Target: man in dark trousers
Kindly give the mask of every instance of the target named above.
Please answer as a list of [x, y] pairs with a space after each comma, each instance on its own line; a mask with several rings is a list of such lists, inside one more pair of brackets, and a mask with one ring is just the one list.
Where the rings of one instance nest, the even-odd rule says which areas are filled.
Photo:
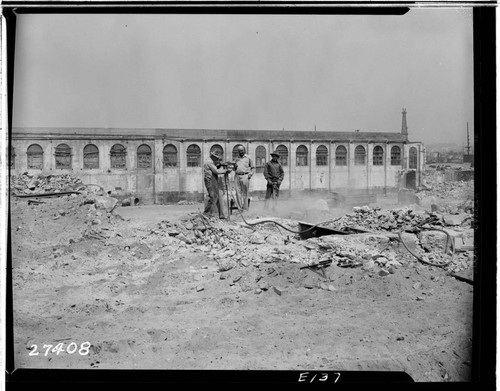
[[210, 159], [206, 161], [203, 167], [204, 181], [208, 194], [208, 200], [204, 211], [204, 215], [211, 216], [213, 206], [216, 205], [218, 210], [219, 218], [223, 219], [226, 218], [224, 214], [224, 207], [221, 199], [219, 196], [219, 175], [223, 175], [229, 171], [220, 166], [221, 160], [221, 156], [216, 152], [210, 152]]
[[265, 200], [265, 209], [268, 209], [270, 200], [272, 200], [272, 210], [275, 211], [278, 197], [279, 197], [279, 189], [284, 177], [284, 171], [279, 161], [280, 156], [277, 150], [271, 153], [272, 160], [265, 164], [264, 172], [264, 176], [267, 181], [266, 193]]

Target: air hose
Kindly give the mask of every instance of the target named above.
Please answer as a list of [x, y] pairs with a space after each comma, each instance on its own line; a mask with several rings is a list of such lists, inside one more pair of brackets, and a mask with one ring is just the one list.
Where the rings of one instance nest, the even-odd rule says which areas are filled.
[[[302, 234], [308, 232], [321, 225], [334, 222], [340, 219], [341, 217], [335, 219], [322, 222], [319, 223], [307, 229], [303, 230], [296, 231], [289, 228], [273, 220], [263, 220], [253, 223], [251, 223], [247, 222], [243, 215], [242, 210], [238, 204], [237, 200], [235, 200], [235, 204], [239, 213], [241, 217], [245, 223], [246, 224], [250, 226], [254, 226], [266, 223], [273, 223], [281, 227], [289, 232], [296, 234]], [[238, 193], [238, 188], [238, 186], [234, 186], [235, 190], [236, 193]], [[236, 198], [238, 198], [238, 194], [237, 194], [236, 195]]]
[[437, 231], [445, 233], [447, 236], [447, 241], [445, 247], [445, 254], [449, 243], [451, 243], [452, 253], [450, 260], [444, 263], [436, 263], [428, 261], [417, 255], [412, 252], [408, 247], [402, 238], [402, 231], [398, 232], [398, 236], [399, 240], [403, 245], [407, 251], [421, 262], [432, 266], [441, 267], [445, 267], [453, 261], [455, 253], [455, 245], [453, 240], [448, 232], [444, 230], [436, 228], [426, 228], [427, 231]]
[[[452, 253], [450, 260], [444, 263], [436, 263], [428, 261], [419, 256], [415, 254], [411, 251], [403, 240], [401, 235], [403, 231], [398, 232], [398, 238], [408, 252], [412, 255], [418, 260], [423, 263], [432, 266], [441, 267], [445, 267], [453, 261], [455, 253], [455, 245], [453, 240], [448, 232], [444, 230], [436, 228], [425, 228], [425, 230], [430, 231], [437, 231], [445, 233], [447, 236], [447, 241], [445, 247], [445, 254], [448, 247], [449, 243], [451, 243]], [[260, 224], [269, 223], [273, 223], [292, 233], [298, 234], [302, 234], [312, 230], [321, 225], [334, 222], [339, 220], [342, 216], [338, 218], [331, 220], [321, 222], [305, 230], [300, 231], [296, 231], [289, 228], [273, 220], [263, 220], [253, 223], [247, 222], [243, 215], [241, 208], [239, 206], [237, 201], [235, 199], [235, 204], [240, 215], [243, 220], [247, 225], [251, 226], [255, 226]], [[238, 193], [237, 186], [235, 187], [235, 192]]]

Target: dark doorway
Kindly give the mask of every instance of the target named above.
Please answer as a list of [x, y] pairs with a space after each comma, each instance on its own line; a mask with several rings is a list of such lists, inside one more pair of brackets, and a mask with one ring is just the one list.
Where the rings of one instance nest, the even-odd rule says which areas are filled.
[[416, 171], [411, 171], [406, 174], [406, 183], [405, 187], [408, 189], [416, 189]]

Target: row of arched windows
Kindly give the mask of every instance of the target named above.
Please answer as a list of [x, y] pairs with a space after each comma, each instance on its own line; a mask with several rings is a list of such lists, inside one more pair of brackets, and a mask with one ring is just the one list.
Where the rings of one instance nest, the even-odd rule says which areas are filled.
[[[59, 144], [55, 149], [55, 161], [57, 169], [72, 169], [72, 149], [66, 144]], [[99, 148], [93, 144], [87, 144], [83, 150], [83, 169], [99, 169]], [[111, 168], [120, 169], [126, 168], [126, 160], [127, 150], [122, 144], [114, 144], [110, 151], [110, 158]], [[27, 150], [29, 169], [43, 169], [43, 148], [37, 144], [31, 144]], [[147, 169], [152, 167], [152, 151], [150, 145], [142, 144], [137, 149], [137, 168]], [[163, 147], [163, 168], [176, 167], [178, 163], [178, 151], [176, 145], [168, 144]], [[201, 167], [201, 150], [198, 145], [192, 144], [187, 147], [186, 153], [187, 167]], [[309, 150], [305, 145], [299, 145], [296, 150], [296, 166], [308, 166]], [[321, 145], [316, 148], [316, 166], [327, 166], [329, 153], [327, 146]], [[341, 145], [335, 149], [335, 166], [347, 166], [347, 148]], [[265, 165], [267, 158], [266, 147], [258, 146], [255, 152], [255, 166], [260, 169]], [[366, 148], [358, 144], [354, 151], [354, 165], [366, 165]], [[373, 166], [384, 166], [384, 149], [380, 146], [375, 146], [373, 150]], [[394, 145], [391, 149], [391, 165], [401, 165], [401, 148]], [[284, 145], [280, 145], [276, 148], [280, 155], [280, 162], [282, 166], [288, 166], [288, 148]], [[417, 169], [417, 148], [411, 146], [409, 157], [409, 168]], [[210, 152], [217, 152], [224, 157], [224, 150], [221, 145], [216, 144], [211, 147]], [[232, 155], [233, 161], [238, 155], [239, 144], [233, 148]], [[11, 166], [14, 167], [15, 153], [11, 149]]]

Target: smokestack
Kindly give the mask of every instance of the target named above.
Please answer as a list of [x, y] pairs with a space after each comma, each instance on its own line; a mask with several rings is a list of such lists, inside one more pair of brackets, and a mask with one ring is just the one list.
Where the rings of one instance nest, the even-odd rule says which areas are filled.
[[402, 121], [401, 134], [408, 136], [408, 132], [407, 121], [406, 116], [407, 112], [405, 108], [403, 108], [402, 111]]

